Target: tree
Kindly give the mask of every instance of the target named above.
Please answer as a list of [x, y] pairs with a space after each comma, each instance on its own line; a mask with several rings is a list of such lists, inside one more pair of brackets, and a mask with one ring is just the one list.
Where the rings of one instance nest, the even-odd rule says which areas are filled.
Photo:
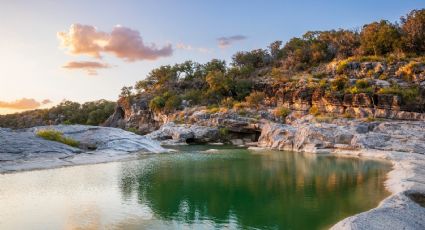
[[121, 90], [120, 97], [121, 97], [125, 98], [130, 99], [133, 93], [133, 91], [132, 93], [133, 88], [132, 86], [126, 87], [128, 86], [124, 86], [124, 88], [123, 86]]
[[274, 41], [268, 46], [272, 60], [275, 61], [281, 58], [282, 58], [282, 51], [281, 47], [282, 45], [282, 41]]
[[365, 25], [362, 30], [360, 35], [361, 41], [361, 46], [360, 48], [362, 52], [367, 55], [384, 55], [395, 51], [400, 47], [401, 39], [401, 35], [399, 27], [385, 20], [381, 20], [380, 22], [374, 22], [370, 24]]
[[402, 29], [404, 33], [403, 43], [405, 50], [409, 52], [413, 52], [417, 54], [423, 54], [425, 51], [425, 8], [420, 10], [414, 10], [409, 13], [406, 17], [401, 17]]
[[264, 101], [265, 97], [266, 96], [264, 92], [261, 92], [255, 91], [253, 92], [245, 98], [246, 102], [251, 106], [254, 106], [258, 108], [260, 104]]
[[163, 109], [165, 105], [165, 101], [164, 97], [160, 96], [157, 96], [155, 97], [151, 100], [149, 104], [149, 108], [154, 111], [158, 111], [157, 112], [162, 110]]

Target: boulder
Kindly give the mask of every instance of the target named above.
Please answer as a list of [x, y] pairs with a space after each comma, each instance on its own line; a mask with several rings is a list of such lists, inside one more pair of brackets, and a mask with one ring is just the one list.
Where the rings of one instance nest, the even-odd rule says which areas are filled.
[[196, 125], [184, 124], [177, 124], [170, 122], [163, 125], [160, 129], [153, 132], [145, 136], [147, 137], [156, 140], [162, 141], [163, 144], [173, 144], [196, 143], [202, 143], [215, 142], [219, 140], [219, 132], [217, 128]]

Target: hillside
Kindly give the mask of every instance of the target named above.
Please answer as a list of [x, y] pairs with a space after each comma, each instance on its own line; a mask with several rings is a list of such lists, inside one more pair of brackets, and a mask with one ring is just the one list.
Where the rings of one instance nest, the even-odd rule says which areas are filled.
[[189, 61], [179, 64], [162, 66], [151, 71], [145, 79], [137, 82], [134, 87], [124, 87], [114, 115], [107, 120], [107, 125], [124, 128], [143, 133], [151, 132], [167, 121], [189, 122], [190, 113], [194, 111], [203, 111], [209, 114], [225, 114], [284, 121], [286, 116], [290, 114], [301, 116], [309, 113], [321, 120], [329, 120], [336, 117], [355, 118], [364, 118], [369, 120], [384, 119], [423, 120], [425, 107], [425, 10], [413, 10], [398, 23], [393, 23], [384, 20], [364, 25], [360, 31], [347, 30], [309, 31], [301, 37], [292, 39], [285, 44], [280, 41], [273, 42], [265, 49], [259, 49], [247, 52], [239, 52], [234, 55], [230, 64], [216, 59], [204, 64]]

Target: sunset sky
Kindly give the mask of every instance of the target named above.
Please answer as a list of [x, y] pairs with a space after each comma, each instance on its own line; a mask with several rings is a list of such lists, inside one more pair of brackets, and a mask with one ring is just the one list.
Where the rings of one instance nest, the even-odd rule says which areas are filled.
[[308, 30], [325, 30], [341, 28], [353, 29], [375, 20], [386, 19], [393, 22], [413, 9], [425, 8], [424, 0], [365, 0], [349, 1], [333, 0], [313, 1], [300, 0], [294, 1], [278, 0], [274, 1], [246, 0], [216, 0], [212, 1], [188, 0], [170, 1], [160, 0], [119, 1], [89, 0], [58, 1], [50, 0], [0, 0], [1, 33], [0, 44], [0, 113], [7, 113], [27, 109], [51, 106], [65, 99], [81, 102], [100, 99], [116, 100], [122, 86], [132, 85], [138, 80], [143, 79], [151, 69], [166, 64], [173, 64], [187, 60], [191, 60], [203, 63], [213, 58], [229, 60], [236, 51], [264, 48], [270, 43], [276, 40], [286, 41], [292, 37], [301, 35]]

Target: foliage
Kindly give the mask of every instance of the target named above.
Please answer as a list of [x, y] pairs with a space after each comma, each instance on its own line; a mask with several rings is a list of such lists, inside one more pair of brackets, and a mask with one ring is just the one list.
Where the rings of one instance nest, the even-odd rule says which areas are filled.
[[420, 72], [420, 68], [423, 66], [425, 66], [425, 62], [417, 61], [415, 60], [410, 62], [404, 66], [401, 67], [397, 72], [397, 74], [402, 75], [404, 80], [409, 81], [413, 81], [413, 75]]
[[399, 87], [401, 86], [395, 85], [390, 86], [392, 87], [382, 88], [378, 91], [378, 94], [391, 94], [400, 96], [405, 102], [410, 103], [415, 101], [420, 95], [419, 88], [417, 87], [403, 88]]
[[260, 104], [264, 101], [265, 97], [265, 93], [263, 92], [254, 91], [249, 95], [248, 95], [245, 99], [249, 106], [253, 106], [258, 108]]
[[149, 103], [149, 108], [154, 111], [158, 111], [157, 112], [162, 110], [165, 106], [166, 101], [164, 97], [162, 96], [157, 96], [153, 98]]
[[38, 130], [36, 134], [38, 136], [42, 138], [47, 140], [59, 142], [73, 147], [77, 147], [79, 146], [79, 142], [74, 140], [70, 138], [64, 137], [63, 133], [60, 132], [52, 129], [44, 129], [42, 130]]
[[341, 91], [345, 89], [347, 87], [348, 83], [348, 78], [344, 76], [338, 76], [333, 80], [331, 82], [331, 90], [334, 91]]
[[374, 93], [374, 88], [370, 86], [370, 84], [368, 80], [364, 79], [360, 79], [356, 81], [355, 85], [346, 89], [346, 93], [354, 94], [365, 93], [370, 94]]
[[281, 119], [285, 119], [291, 112], [291, 110], [285, 107], [277, 107], [273, 112], [274, 116], [281, 118]]
[[132, 86], [126, 87], [128, 86], [124, 86], [123, 88], [122, 86], [121, 92], [119, 96], [125, 98], [130, 99], [132, 96], [133, 94], [132, 90], [133, 92], [133, 88]]
[[219, 129], [219, 135], [221, 139], [227, 139], [229, 135], [229, 131], [228, 128], [224, 127], [220, 128]]
[[382, 55], [390, 53], [395, 51], [400, 48], [401, 42], [401, 33], [399, 28], [395, 25], [385, 20], [381, 20], [380, 22], [374, 22], [370, 24], [365, 25], [362, 30], [360, 34], [361, 41], [361, 45], [360, 49], [362, 53], [369, 55]]
[[315, 105], [313, 105], [309, 110], [309, 114], [316, 116], [320, 114], [318, 107]]
[[233, 108], [234, 104], [235, 104], [235, 100], [231, 97], [228, 97], [226, 98], [221, 101], [221, 105], [227, 108]]
[[403, 44], [406, 51], [411, 52], [418, 54], [423, 54], [425, 51], [425, 8], [420, 10], [414, 10], [409, 13], [406, 17], [402, 17], [401, 20], [402, 25], [402, 29], [404, 33]]

